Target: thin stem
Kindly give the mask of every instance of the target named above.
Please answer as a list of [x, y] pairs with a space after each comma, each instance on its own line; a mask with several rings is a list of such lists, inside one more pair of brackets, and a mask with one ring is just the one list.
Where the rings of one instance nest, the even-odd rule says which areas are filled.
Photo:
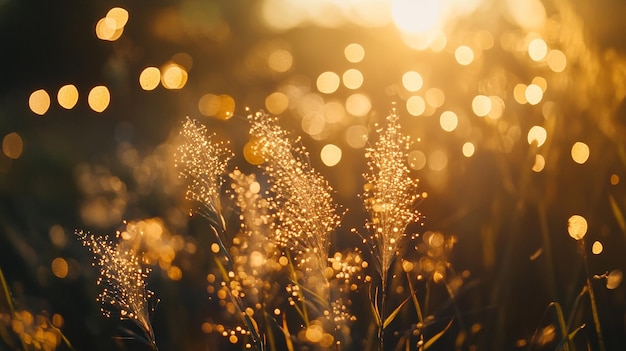
[[581, 254], [583, 257], [583, 261], [585, 270], [586, 280], [586, 284], [589, 294], [592, 313], [596, 334], [597, 334], [599, 350], [602, 351], [606, 351], [600, 323], [598, 311], [593, 286], [589, 277], [589, 270], [585, 244], [583, 239], [578, 240], [580, 245]]

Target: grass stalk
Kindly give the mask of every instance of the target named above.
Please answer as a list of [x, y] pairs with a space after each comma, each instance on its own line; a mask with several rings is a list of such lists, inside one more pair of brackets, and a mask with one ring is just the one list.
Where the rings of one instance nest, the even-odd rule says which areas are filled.
[[586, 284], [589, 295], [592, 314], [595, 330], [597, 335], [598, 345], [600, 351], [607, 351], [605, 346], [600, 321], [593, 286], [589, 277], [590, 276], [586, 251], [586, 246], [583, 238], [582, 240], [578, 240], [581, 253], [585, 270], [585, 274]]

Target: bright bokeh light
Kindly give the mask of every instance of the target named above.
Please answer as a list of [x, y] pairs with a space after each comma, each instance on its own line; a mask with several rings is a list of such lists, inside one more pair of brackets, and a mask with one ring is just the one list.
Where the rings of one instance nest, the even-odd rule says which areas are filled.
[[527, 86], [527, 85], [520, 83], [515, 85], [513, 92], [514, 97], [515, 101], [519, 103], [520, 104], [524, 104], [528, 103], [526, 96]]
[[535, 156], [535, 160], [533, 165], [532, 168], [533, 171], [538, 173], [542, 171], [545, 167], [545, 159], [542, 155], [538, 154], [536, 155]]
[[441, 107], [445, 102], [445, 96], [444, 91], [438, 88], [431, 88], [425, 91], [425, 100], [428, 105], [432, 107], [437, 108]]
[[539, 126], [534, 126], [532, 127], [531, 127], [528, 133], [527, 138], [528, 142], [531, 146], [534, 142], [538, 148], [539, 147], [542, 146], [545, 142], [547, 138], [547, 132], [543, 127]]
[[258, 140], [252, 139], [245, 144], [243, 150], [243, 155], [245, 160], [249, 163], [253, 165], [259, 165], [265, 162], [265, 160], [258, 150], [260, 150], [260, 146], [258, 144]]
[[107, 12], [106, 19], [110, 20], [107, 22], [107, 26], [110, 26], [109, 23], [113, 23], [112, 28], [115, 29], [119, 29], [124, 27], [128, 21], [129, 17], [128, 11], [122, 8], [118, 7], [114, 7]]
[[603, 244], [599, 241], [595, 241], [592, 246], [592, 253], [596, 255], [601, 254], [603, 250]]
[[108, 41], [114, 41], [120, 38], [123, 33], [124, 27], [116, 28], [116, 21], [113, 19], [109, 19], [105, 17], [100, 19], [96, 24], [95, 31], [97, 38]]
[[440, 19], [442, 7], [442, 1], [438, 0], [423, 0], [419, 1], [409, 0], [392, 0], [391, 8], [393, 21], [400, 30], [404, 32], [413, 34], [422, 33], [432, 30], [436, 27]]
[[407, 91], [414, 92], [419, 91], [422, 87], [424, 82], [422, 76], [417, 72], [413, 71], [409, 71], [404, 73], [402, 77], [402, 82], [404, 87]]
[[355, 116], [360, 117], [367, 115], [370, 111], [372, 106], [369, 97], [363, 94], [358, 93], [350, 96], [346, 99], [346, 108], [347, 112]]
[[474, 144], [470, 142], [467, 142], [463, 144], [462, 148], [462, 152], [465, 157], [469, 157], [468, 158], [473, 156], [475, 152], [475, 146]]
[[355, 69], [347, 69], [343, 74], [343, 83], [346, 88], [354, 90], [359, 88], [362, 86], [363, 82], [363, 75], [359, 70]]
[[35, 91], [30, 95], [29, 100], [29, 108], [35, 113], [39, 115], [44, 115], [48, 111], [51, 102], [50, 97], [44, 89], [39, 90]]
[[571, 149], [571, 156], [574, 161], [579, 164], [584, 164], [588, 159], [590, 154], [590, 150], [587, 144], [586, 144], [582, 142], [575, 142]]
[[430, 169], [434, 171], [440, 171], [444, 170], [447, 166], [448, 162], [448, 157], [447, 153], [443, 150], [435, 150], [429, 154], [428, 161], [427, 159], [427, 164]]
[[161, 81], [162, 85], [167, 89], [174, 90], [182, 89], [185, 85], [188, 78], [188, 74], [185, 69], [181, 66], [173, 63], [169, 63], [164, 66], [162, 70]]
[[365, 54], [365, 52], [364, 48], [360, 45], [356, 43], [351, 43], [345, 47], [344, 52], [345, 57], [348, 62], [355, 63], [361, 62], [364, 58]]
[[413, 116], [419, 116], [423, 114], [425, 110], [426, 106], [426, 104], [424, 100], [421, 96], [412, 96], [407, 99], [406, 106], [408, 113], [412, 115]]
[[156, 67], [147, 67], [140, 73], [139, 80], [140, 86], [143, 90], [150, 91], [155, 89], [159, 84], [161, 80], [161, 74], [160, 70]]
[[110, 101], [110, 92], [106, 86], [97, 86], [92, 88], [88, 95], [88, 104], [90, 108], [94, 111], [99, 113], [104, 111], [109, 105]]
[[235, 102], [234, 98], [227, 94], [222, 94], [218, 96], [220, 100], [220, 105], [217, 111], [213, 116], [218, 118], [224, 120], [230, 119], [234, 114], [235, 108]]
[[221, 105], [221, 99], [219, 96], [209, 93], [202, 96], [199, 100], [198, 105], [199, 112], [203, 115], [208, 117], [212, 117], [217, 115]]
[[268, 96], [265, 100], [265, 106], [269, 112], [275, 115], [280, 115], [286, 110], [289, 105], [289, 99], [284, 93], [280, 92], [274, 92]]
[[426, 156], [423, 151], [417, 150], [413, 150], [408, 153], [407, 157], [407, 161], [410, 168], [414, 170], [419, 170], [423, 169], [426, 165], [427, 159], [426, 161]]
[[320, 74], [317, 79], [316, 84], [317, 88], [321, 93], [330, 94], [334, 93], [338, 88], [340, 84], [340, 77], [335, 72], [327, 71]]
[[579, 215], [572, 215], [568, 221], [568, 232], [570, 236], [576, 240], [581, 240], [585, 236], [587, 232], [588, 226], [587, 222], [585, 218]]
[[459, 46], [455, 51], [455, 58], [457, 62], [461, 65], [465, 66], [471, 64], [473, 61], [475, 57], [474, 52], [470, 47], [463, 45], [464, 46]]
[[288, 51], [283, 49], [277, 49], [271, 52], [269, 56], [267, 61], [268, 65], [273, 71], [281, 73], [286, 72], [292, 67], [293, 62], [293, 58], [292, 53]]
[[69, 266], [66, 260], [60, 257], [57, 257], [52, 261], [51, 265], [51, 269], [53, 273], [56, 277], [61, 278], [61, 279], [66, 278], [69, 272]]
[[472, 102], [472, 109], [473, 111], [477, 116], [482, 117], [487, 116], [491, 110], [492, 106], [491, 100], [488, 96], [482, 95], [478, 95], [476, 96], [475, 96]]
[[543, 77], [539, 76], [535, 76], [537, 77], [534, 77], [531, 83], [540, 87], [543, 93], [544, 92], [547, 90], [548, 83], [547, 80]]
[[506, 9], [509, 16], [513, 22], [519, 25], [519, 26], [528, 30], [538, 30], [542, 28], [546, 20], [546, 11], [543, 3], [539, 0], [505, 0]]
[[333, 144], [327, 144], [321, 149], [320, 156], [321, 159], [324, 164], [329, 167], [333, 167], [339, 163], [342, 157], [342, 149], [337, 146]]
[[450, 132], [454, 131], [458, 125], [458, 118], [456, 114], [454, 112], [450, 111], [444, 111], [440, 116], [440, 124], [441, 128], [445, 131]]
[[551, 70], [556, 73], [559, 73], [564, 71], [567, 65], [567, 57], [562, 51], [558, 50], [550, 50], [547, 56], [548, 65]]
[[503, 114], [505, 107], [505, 105], [503, 99], [497, 96], [489, 96], [489, 98], [491, 102], [491, 108], [488, 114], [486, 115], [491, 119], [499, 119]]
[[525, 97], [528, 103], [532, 105], [536, 105], [537, 104], [542, 100], [543, 96], [543, 91], [541, 87], [535, 84], [531, 84], [527, 86], [525, 93]]
[[21, 137], [18, 133], [13, 132], [8, 134], [3, 138], [2, 143], [2, 150], [5, 155], [6, 156], [12, 159], [18, 159], [21, 155], [23, 151], [23, 141]]
[[348, 145], [352, 148], [357, 149], [362, 148], [366, 145], [368, 138], [368, 130], [365, 126], [359, 125], [352, 125], [347, 128], [345, 134], [345, 139]]
[[325, 104], [323, 108], [323, 116], [325, 121], [329, 123], [340, 123], [346, 120], [346, 112], [344, 107], [342, 103], [336, 101], [332, 101]]
[[536, 39], [531, 40], [528, 46], [528, 51], [530, 58], [534, 61], [539, 61], [543, 60], [546, 56], [548, 52], [548, 47], [546, 43], [543, 39], [539, 38], [534, 38]]
[[73, 84], [69, 84], [61, 87], [57, 94], [57, 100], [60, 106], [68, 110], [73, 108], [76, 104], [79, 98], [79, 94], [77, 89]]
[[618, 288], [621, 283], [623, 279], [623, 273], [620, 269], [615, 269], [608, 273], [606, 284], [606, 287], [611, 290]]

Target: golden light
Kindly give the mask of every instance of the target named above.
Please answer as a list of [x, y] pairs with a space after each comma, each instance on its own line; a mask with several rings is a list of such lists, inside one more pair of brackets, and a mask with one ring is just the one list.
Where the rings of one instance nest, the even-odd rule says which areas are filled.
[[344, 53], [346, 60], [352, 63], [356, 63], [360, 62], [364, 59], [365, 53], [365, 52], [364, 48], [360, 45], [356, 43], [352, 43], [348, 45], [344, 48]]
[[542, 171], [545, 167], [545, 159], [542, 155], [538, 154], [536, 155], [535, 156], [535, 160], [533, 165], [532, 168], [533, 171], [538, 173]]
[[585, 218], [579, 215], [572, 215], [568, 221], [568, 232], [570, 236], [576, 240], [580, 240], [586, 235], [588, 227], [587, 222]]
[[521, 27], [528, 30], [537, 30], [543, 28], [546, 18], [546, 11], [543, 3], [539, 0], [506, 0], [505, 3], [507, 12], [513, 22], [517, 24]]
[[619, 175], [615, 174], [612, 174], [610, 177], [610, 184], [615, 186], [615, 185], [619, 184], [620, 180], [620, 179]]
[[340, 123], [346, 120], [346, 112], [344, 107], [342, 103], [336, 101], [332, 101], [327, 103], [323, 107], [323, 116], [325, 121], [329, 123]]
[[92, 88], [88, 95], [88, 104], [90, 108], [94, 111], [99, 113], [104, 111], [108, 106], [110, 102], [110, 94], [108, 88], [105, 86], [97, 86]]
[[243, 155], [245, 160], [252, 165], [259, 165], [265, 162], [265, 158], [263, 156], [259, 151], [258, 140], [252, 139], [245, 144], [243, 150]]
[[35, 113], [39, 115], [44, 115], [48, 111], [51, 102], [50, 97], [44, 89], [34, 91], [29, 98], [29, 108]]
[[315, 324], [308, 327], [305, 332], [305, 336], [307, 340], [313, 343], [319, 343], [323, 336], [323, 331], [322, 327], [316, 324]]
[[174, 281], [178, 281], [178, 280], [182, 279], [182, 271], [179, 267], [175, 266], [170, 266], [167, 270], [167, 274], [168, 278]]
[[409, 152], [407, 156], [407, 162], [410, 168], [414, 170], [419, 170], [423, 169], [426, 165], [427, 159], [426, 161], [426, 156], [422, 151], [418, 150], [414, 150], [410, 152]]
[[110, 19], [105, 17], [100, 19], [96, 24], [95, 31], [97, 38], [108, 41], [114, 41], [120, 38], [123, 33], [124, 27], [116, 28], [117, 25], [115, 19]]
[[440, 171], [444, 170], [447, 166], [448, 162], [448, 156], [444, 150], [436, 150], [431, 152], [428, 158], [427, 164], [430, 170], [436, 171]]
[[185, 69], [181, 66], [177, 64], [173, 63], [169, 63], [164, 66], [162, 70], [161, 81], [162, 85], [167, 89], [173, 90], [182, 89], [185, 85], [188, 78], [188, 74]]
[[293, 58], [292, 53], [288, 51], [283, 49], [276, 49], [270, 54], [267, 61], [268, 65], [273, 71], [281, 73], [286, 72], [292, 67], [293, 62]]
[[457, 62], [461, 65], [465, 66], [471, 64], [473, 61], [475, 57], [474, 52], [470, 47], [463, 45], [464, 46], [459, 46], [455, 51], [455, 58]]
[[3, 138], [2, 145], [2, 149], [4, 154], [8, 157], [12, 159], [18, 159], [21, 155], [23, 151], [23, 141], [21, 137], [18, 133], [13, 132], [8, 134]]
[[214, 116], [220, 119], [225, 120], [230, 119], [234, 115], [235, 107], [235, 102], [234, 98], [229, 95], [225, 94], [219, 95], [220, 101], [220, 106], [217, 112]]
[[491, 102], [491, 108], [488, 114], [486, 115], [491, 119], [499, 119], [503, 114], [505, 107], [505, 105], [503, 99], [497, 96], [489, 96], [489, 98]]
[[411, 96], [408, 100], [407, 98], [406, 106], [408, 113], [414, 116], [419, 116], [423, 114], [426, 108], [426, 104], [424, 100], [421, 96]]
[[456, 114], [454, 112], [450, 111], [444, 111], [440, 116], [440, 125], [443, 130], [449, 132], [455, 130], [458, 125], [458, 118]]
[[203, 115], [208, 117], [212, 117], [217, 115], [220, 109], [221, 105], [221, 98], [218, 96], [213, 94], [207, 93], [202, 96], [199, 100], [198, 105], [199, 112]]
[[464, 156], [468, 158], [473, 156], [475, 152], [475, 146], [474, 144], [470, 142], [467, 142], [463, 144], [462, 148], [462, 152]]
[[598, 254], [602, 253], [603, 249], [603, 244], [599, 241], [595, 241], [592, 246], [592, 252], [594, 255], [598, 255]]
[[529, 55], [532, 60], [537, 62], [543, 60], [546, 56], [548, 52], [548, 47], [546, 43], [542, 38], [536, 38], [529, 42], [528, 51]]
[[425, 99], [427, 104], [432, 107], [437, 108], [441, 107], [444, 104], [445, 100], [445, 96], [444, 91], [438, 88], [431, 88], [425, 91]]
[[106, 15], [106, 18], [111, 20], [113, 23], [112, 29], [118, 29], [123, 28], [126, 24], [129, 18], [129, 14], [127, 10], [119, 7], [114, 7], [109, 10]]
[[607, 277], [606, 286], [609, 289], [616, 289], [621, 283], [623, 279], [623, 274], [621, 270], [617, 269], [610, 271]]
[[547, 60], [549, 68], [555, 73], [559, 73], [564, 71], [567, 65], [567, 57], [562, 51], [558, 50], [550, 50], [547, 56]]
[[537, 104], [542, 100], [543, 96], [543, 91], [541, 87], [535, 84], [531, 84], [527, 86], [525, 93], [525, 97], [528, 103], [532, 105], [536, 105]]
[[540, 76], [536, 76], [538, 77], [534, 77], [532, 81], [532, 84], [537, 86], [541, 88], [542, 92], [544, 92], [548, 89], [547, 88], [548, 83], [546, 79]]
[[359, 70], [355, 69], [347, 69], [343, 74], [343, 83], [346, 88], [354, 90], [359, 88], [362, 86], [363, 82], [363, 75]]
[[265, 102], [266, 107], [269, 112], [275, 115], [279, 115], [283, 113], [287, 109], [289, 105], [289, 101], [288, 96], [281, 92], [275, 92], [266, 97]]
[[57, 257], [52, 261], [51, 265], [51, 269], [54, 275], [59, 278], [66, 278], [69, 272], [69, 266], [66, 260], [60, 257]]
[[543, 127], [539, 126], [534, 126], [532, 127], [531, 127], [528, 133], [527, 138], [528, 142], [531, 146], [534, 142], [538, 148], [539, 147], [542, 146], [545, 142], [547, 138], [547, 132]]
[[363, 94], [358, 93], [350, 96], [346, 99], [346, 108], [347, 112], [355, 116], [360, 117], [367, 115], [370, 111], [372, 106], [370, 100], [367, 96]]
[[422, 76], [418, 72], [412, 71], [408, 71], [403, 74], [402, 78], [402, 82], [404, 87], [407, 91], [414, 92], [419, 91], [422, 87], [424, 82]]
[[584, 164], [588, 159], [590, 154], [590, 150], [587, 144], [586, 144], [582, 142], [575, 142], [571, 149], [571, 156], [574, 161], [579, 164]]
[[78, 100], [79, 94], [77, 89], [73, 84], [69, 84], [61, 87], [57, 94], [57, 100], [60, 106], [68, 110], [73, 108], [76, 104]]
[[492, 106], [491, 100], [488, 96], [482, 95], [478, 95], [476, 96], [475, 96], [472, 102], [472, 109], [473, 111], [477, 116], [482, 117], [487, 116], [491, 110]]
[[514, 99], [520, 104], [525, 104], [528, 102], [526, 97], [527, 85], [523, 84], [519, 83], [521, 84], [516, 84], [513, 91]]
[[143, 90], [150, 91], [155, 89], [159, 84], [161, 80], [161, 74], [160, 70], [156, 67], [147, 67], [140, 73], [139, 80], [140, 86]]
[[437, 26], [441, 12], [442, 2], [438, 0], [423, 0], [419, 1], [407, 0], [392, 0], [391, 8], [393, 21], [400, 30], [404, 32], [413, 34], [424, 33], [433, 29]]
[[337, 74], [333, 72], [328, 71], [320, 74], [317, 79], [316, 84], [317, 88], [321, 93], [330, 94], [335, 92], [338, 88], [340, 84], [340, 78]]
[[326, 144], [322, 149], [320, 153], [321, 160], [326, 166], [331, 167], [335, 166], [341, 161], [342, 155], [342, 150], [337, 146], [333, 144]]
[[352, 148], [356, 149], [363, 148], [367, 142], [368, 136], [368, 130], [365, 126], [357, 125], [352, 125], [347, 128], [345, 134], [345, 139], [347, 144]]

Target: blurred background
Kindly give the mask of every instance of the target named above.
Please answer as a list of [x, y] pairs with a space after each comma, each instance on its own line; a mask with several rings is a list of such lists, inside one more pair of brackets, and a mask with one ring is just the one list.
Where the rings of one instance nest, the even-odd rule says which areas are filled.
[[[160, 299], [152, 320], [160, 350], [216, 350], [220, 343], [205, 324], [223, 312], [208, 300], [206, 277], [213, 259], [206, 224], [189, 217], [184, 185], [174, 164], [179, 130], [186, 116], [198, 119], [221, 140], [228, 140], [235, 156], [231, 164], [248, 173], [258, 170], [244, 148], [249, 141], [247, 115], [260, 110], [279, 117], [279, 123], [309, 149], [311, 163], [335, 188], [334, 200], [346, 214], [333, 239], [334, 250], [358, 245], [349, 228], [363, 228], [365, 215], [359, 198], [366, 169], [365, 150], [393, 108], [412, 144], [406, 161], [427, 197], [418, 206], [424, 217], [420, 231], [437, 231], [454, 237], [455, 245], [447, 259], [465, 281], [456, 298], [464, 326], [454, 327], [435, 349], [451, 349], [461, 329], [473, 334], [461, 349], [496, 350], [527, 349], [535, 332], [548, 336], [533, 349], [554, 349], [560, 339], [549, 326], [557, 324], [549, 303], [563, 305], [565, 317], [586, 325], [577, 337], [597, 350], [597, 336], [587, 295], [575, 310], [574, 302], [590, 277], [607, 350], [626, 347], [626, 292], [621, 280], [626, 264], [626, 192], [622, 178], [626, 176], [626, 45], [623, 20], [626, 4], [620, 1], [545, 0], [318, 0], [209, 1], [205, 0], [85, 1], [0, 0], [0, 35], [2, 66], [0, 81], [0, 266], [19, 309], [33, 316], [45, 316], [63, 332], [77, 350], [142, 349], [140, 342], [117, 339], [120, 321], [103, 317], [96, 302], [98, 269], [91, 266], [91, 255], [73, 233], [76, 228], [112, 235], [130, 221], [153, 235], [154, 245], [146, 244], [145, 261], [155, 269], [147, 283]], [[568, 220], [578, 214], [588, 222], [583, 248], [568, 234]]]

